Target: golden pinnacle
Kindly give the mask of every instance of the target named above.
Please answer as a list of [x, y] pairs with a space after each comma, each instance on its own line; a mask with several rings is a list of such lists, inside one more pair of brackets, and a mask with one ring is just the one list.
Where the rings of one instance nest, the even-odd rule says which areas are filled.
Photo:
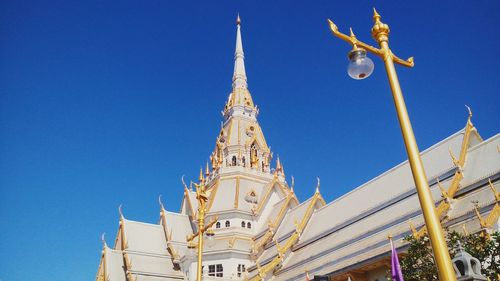
[[373, 8], [373, 12], [374, 12], [373, 18], [374, 22], [380, 22], [381, 17], [380, 15], [375, 8]]
[[203, 174], [203, 170], [201, 166], [200, 168], [199, 181], [199, 182], [203, 182], [204, 180]]

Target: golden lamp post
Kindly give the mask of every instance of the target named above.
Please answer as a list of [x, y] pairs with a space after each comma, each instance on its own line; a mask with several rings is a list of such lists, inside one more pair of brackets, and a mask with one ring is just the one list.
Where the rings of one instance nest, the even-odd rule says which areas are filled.
[[[216, 218], [205, 226], [206, 205], [208, 198], [206, 191], [205, 180], [203, 176], [203, 172], [200, 168], [199, 184], [194, 184], [196, 188], [196, 197], [198, 201], [197, 219], [198, 219], [198, 232], [187, 237], [189, 251], [194, 251], [197, 247], [197, 281], [202, 281], [202, 263], [203, 241], [204, 239], [203, 234], [206, 234], [209, 245], [214, 243], [214, 233], [211, 227], [217, 220]], [[198, 245], [192, 242], [196, 236], [198, 239]]]
[[352, 78], [360, 80], [366, 78], [373, 72], [374, 66], [372, 60], [365, 56], [367, 51], [378, 56], [383, 59], [392, 93], [409, 161], [425, 222], [427, 227], [439, 274], [440, 280], [456, 280], [455, 272], [453, 268], [441, 225], [435, 207], [426, 176], [404, 100], [403, 96], [395, 69], [394, 63], [408, 67], [414, 67], [413, 57], [406, 60], [401, 59], [394, 55], [389, 47], [388, 42], [390, 29], [388, 25], [381, 22], [381, 17], [374, 8], [374, 25], [371, 30], [372, 37], [376, 40], [380, 48], [377, 48], [362, 42], [357, 39], [351, 29], [349, 35], [339, 32], [338, 28], [330, 19], [328, 22], [333, 35], [351, 44], [353, 48], [348, 55], [349, 60], [348, 73]]

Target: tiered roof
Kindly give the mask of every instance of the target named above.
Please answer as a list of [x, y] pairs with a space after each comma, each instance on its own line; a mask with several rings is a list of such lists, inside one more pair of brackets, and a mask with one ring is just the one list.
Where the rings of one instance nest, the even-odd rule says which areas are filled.
[[[238, 15], [234, 68], [232, 89], [223, 111], [224, 120], [211, 157], [211, 169], [207, 166], [205, 173], [208, 199], [206, 221], [219, 217], [242, 219], [253, 223], [253, 230], [233, 226], [216, 230], [217, 242], [213, 248], [204, 247], [204, 254], [210, 257], [232, 254], [247, 258], [250, 264], [246, 278], [250, 280], [303, 280], [306, 273], [332, 275], [334, 280], [344, 280], [349, 276], [362, 276], [372, 269], [386, 266], [390, 251], [386, 236], [391, 232], [396, 247], [404, 247], [400, 238], [409, 234], [420, 236], [426, 232], [409, 164], [404, 162], [331, 202], [326, 204], [319, 191], [319, 178], [316, 192], [301, 204], [286, 181], [282, 163], [277, 159], [275, 169], [271, 169], [272, 154], [257, 119], [258, 110], [248, 89], [241, 33], [241, 21]], [[472, 124], [470, 115], [465, 128], [422, 152], [421, 156], [429, 179], [429, 185], [443, 225], [454, 229], [461, 228], [475, 231], [497, 227], [500, 213], [498, 186], [500, 182], [500, 134], [483, 141]], [[97, 275], [98, 281], [161, 281], [187, 279], [185, 265], [189, 263], [187, 256], [187, 237], [195, 233], [198, 204], [196, 193], [183, 182], [184, 193], [180, 213], [168, 212], [160, 202], [160, 215], [158, 224], [145, 223], [125, 219], [120, 209], [120, 224], [114, 247], [110, 249], [104, 241], [102, 256]]]

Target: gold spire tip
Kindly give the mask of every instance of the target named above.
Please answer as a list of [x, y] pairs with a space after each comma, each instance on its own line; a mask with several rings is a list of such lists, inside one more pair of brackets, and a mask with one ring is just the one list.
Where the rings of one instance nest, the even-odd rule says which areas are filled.
[[201, 166], [200, 169], [199, 180], [201, 183], [204, 179], [203, 174], [203, 169]]
[[374, 14], [373, 17], [374, 21], [379, 21], [381, 18], [380, 14], [378, 13], [375, 7], [373, 9]]
[[236, 24], [239, 25], [241, 24], [241, 20], [239, 14], [239, 12], [237, 15]]

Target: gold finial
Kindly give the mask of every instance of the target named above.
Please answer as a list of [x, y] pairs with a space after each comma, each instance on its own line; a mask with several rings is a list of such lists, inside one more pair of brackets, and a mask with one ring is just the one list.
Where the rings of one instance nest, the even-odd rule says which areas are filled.
[[334, 34], [337, 33], [338, 33], [338, 28], [332, 20], [328, 19], [327, 20], [327, 21], [329, 24], [331, 30]]
[[358, 50], [357, 42], [358, 42], [356, 37], [352, 29], [352, 27], [348, 28], [350, 29], [350, 40], [353, 46], [353, 51], [356, 50]]
[[380, 45], [383, 42], [387, 42], [390, 31], [389, 27], [388, 25], [381, 22], [381, 17], [379, 13], [377, 12], [375, 8], [374, 9], [374, 17], [373, 15], [374, 24], [371, 30], [372, 36]]
[[280, 171], [282, 170], [282, 166], [280, 160], [279, 155], [277, 156], [276, 165], [276, 171]]
[[241, 24], [241, 20], [239, 14], [239, 12], [237, 15], [236, 24], [239, 25]]
[[380, 22], [381, 17], [379, 13], [377, 11], [375, 7], [373, 9], [374, 14], [373, 17], [374, 22]]
[[207, 178], [210, 174], [209, 168], [208, 161], [206, 163], [205, 175]]
[[203, 168], [201, 167], [200, 167], [199, 182], [203, 182], [204, 180], [203, 172]]

